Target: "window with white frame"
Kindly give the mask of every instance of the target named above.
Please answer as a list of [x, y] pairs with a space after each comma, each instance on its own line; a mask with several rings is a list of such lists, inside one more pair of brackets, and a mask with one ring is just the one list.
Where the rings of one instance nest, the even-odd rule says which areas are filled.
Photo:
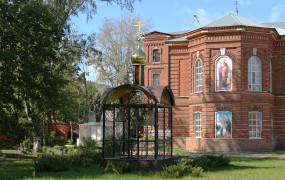
[[249, 138], [261, 138], [262, 124], [262, 112], [256, 111], [251, 111], [253, 112], [249, 112], [248, 116], [249, 126]]
[[152, 85], [155, 86], [159, 86], [160, 84], [160, 74], [153, 74], [152, 77], [153, 75], [152, 80]]
[[257, 92], [262, 91], [262, 67], [261, 60], [256, 56], [252, 56], [248, 61], [248, 90], [251, 91], [255, 91]]
[[195, 137], [197, 138], [201, 138], [202, 131], [201, 116], [201, 112], [195, 112], [194, 115], [194, 119], [195, 127], [194, 125], [195, 129]]
[[202, 62], [199, 58], [195, 63], [195, 76], [194, 74], [195, 80], [195, 92], [197, 93], [202, 91]]
[[154, 49], [153, 52], [153, 63], [159, 63], [160, 61], [160, 53], [159, 49]]

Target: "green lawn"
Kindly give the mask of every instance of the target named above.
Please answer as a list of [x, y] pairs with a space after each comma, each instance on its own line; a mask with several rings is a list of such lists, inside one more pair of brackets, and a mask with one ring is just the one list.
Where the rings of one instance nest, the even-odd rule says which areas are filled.
[[[33, 177], [33, 161], [30, 159], [5, 158], [0, 156], [0, 179], [68, 179], [117, 179], [115, 180], [124, 179], [130, 180], [149, 179], [161, 179], [158, 173], [149, 172], [143, 173], [133, 173], [122, 175], [104, 174], [99, 166], [94, 165], [94, 167], [90, 168], [76, 168], [72, 170], [66, 172], [52, 173], [45, 173], [37, 174]], [[198, 178], [189, 176], [180, 179], [197, 179], [230, 180], [285, 180], [285, 160], [280, 159], [266, 158], [246, 158], [236, 157], [232, 158], [231, 165], [225, 168], [215, 169], [206, 172], [203, 176]]]

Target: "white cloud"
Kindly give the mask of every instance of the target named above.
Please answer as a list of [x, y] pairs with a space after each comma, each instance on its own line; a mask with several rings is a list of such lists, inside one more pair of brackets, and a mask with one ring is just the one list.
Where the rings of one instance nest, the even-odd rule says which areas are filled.
[[179, 30], [183, 31], [184, 30], [192, 30], [197, 28], [200, 27], [200, 26], [196, 20], [195, 21], [194, 15], [197, 15], [201, 26], [205, 26], [206, 25], [212, 21], [225, 15], [220, 12], [214, 12], [209, 13], [207, 9], [202, 8], [198, 8], [194, 9], [190, 7], [181, 7], [177, 8], [176, 14], [180, 17], [179, 19], [181, 26], [180, 28], [179, 26]]
[[271, 12], [270, 19], [269, 19], [271, 22], [278, 21], [284, 10], [285, 6], [285, 4], [279, 4], [277, 5], [276, 5], [271, 8]]
[[205, 9], [201, 8], [195, 10], [193, 16], [194, 14], [198, 16], [199, 22], [200, 20], [201, 25], [205, 25], [212, 21], [212, 20], [209, 16], [207, 11]]

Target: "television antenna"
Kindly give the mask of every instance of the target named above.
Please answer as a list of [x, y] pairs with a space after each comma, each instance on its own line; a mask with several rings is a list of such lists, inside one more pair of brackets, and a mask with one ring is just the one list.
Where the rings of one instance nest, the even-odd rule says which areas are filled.
[[200, 23], [198, 15], [194, 14], [193, 16], [195, 20], [196, 20], [199, 25], [200, 27], [201, 25], [201, 23]]
[[240, 14], [239, 13], [238, 4], [239, 6], [239, 0], [235, 0], [235, 5], [236, 11], [236, 15]]

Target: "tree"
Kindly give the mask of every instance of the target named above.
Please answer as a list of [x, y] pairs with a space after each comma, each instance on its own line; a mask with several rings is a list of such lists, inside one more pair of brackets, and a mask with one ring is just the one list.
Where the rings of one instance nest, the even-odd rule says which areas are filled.
[[[113, 87], [126, 83], [130, 83], [132, 74], [132, 70], [131, 57], [135, 52], [137, 48], [138, 43], [137, 38], [137, 31], [134, 25], [140, 18], [128, 17], [124, 17], [117, 21], [106, 19], [99, 33], [97, 43], [98, 49], [102, 52], [101, 56], [96, 57], [94, 63], [97, 71], [98, 81], [106, 84]], [[148, 28], [145, 25], [143, 31], [146, 32]]]
[[6, 88], [10, 89], [10, 91], [1, 91], [1, 93], [9, 93], [8, 98], [4, 97], [1, 103], [4, 106], [1, 113], [10, 120], [9, 116], [14, 115], [13, 121], [26, 118], [32, 127], [32, 134], [35, 139], [35, 145], [38, 145], [38, 140], [41, 135], [41, 126], [46, 119], [52, 115], [61, 105], [60, 101], [64, 93], [63, 88], [68, 82], [66, 77], [72, 75], [76, 70], [73, 64], [75, 56], [71, 56], [73, 52], [66, 49], [71, 47], [67, 44], [68, 40], [65, 36], [65, 22], [58, 20], [57, 14], [54, 14], [52, 8], [40, 1], [22, 1], [17, 0], [1, 3], [1, 10], [3, 26], [1, 40], [1, 50], [2, 64], [0, 86]]
[[[45, 122], [65, 121], [69, 119], [75, 120], [74, 113], [78, 106], [75, 105], [81, 98], [75, 90], [81, 84], [80, 77], [75, 75], [79, 73], [78, 60], [85, 56], [83, 52], [80, 41], [75, 39], [70, 27], [70, 17], [81, 12], [87, 13], [87, 17], [96, 12], [96, 4], [94, 0], [10, 0], [0, 2], [0, 76], [0, 134], [6, 134], [23, 138], [23, 135], [28, 134], [34, 137], [35, 151], [39, 144], [39, 140], [42, 135], [41, 127]], [[133, 1], [108, 0], [109, 3], [117, 3], [127, 8]], [[88, 97], [87, 95], [84, 100], [86, 101]]]

